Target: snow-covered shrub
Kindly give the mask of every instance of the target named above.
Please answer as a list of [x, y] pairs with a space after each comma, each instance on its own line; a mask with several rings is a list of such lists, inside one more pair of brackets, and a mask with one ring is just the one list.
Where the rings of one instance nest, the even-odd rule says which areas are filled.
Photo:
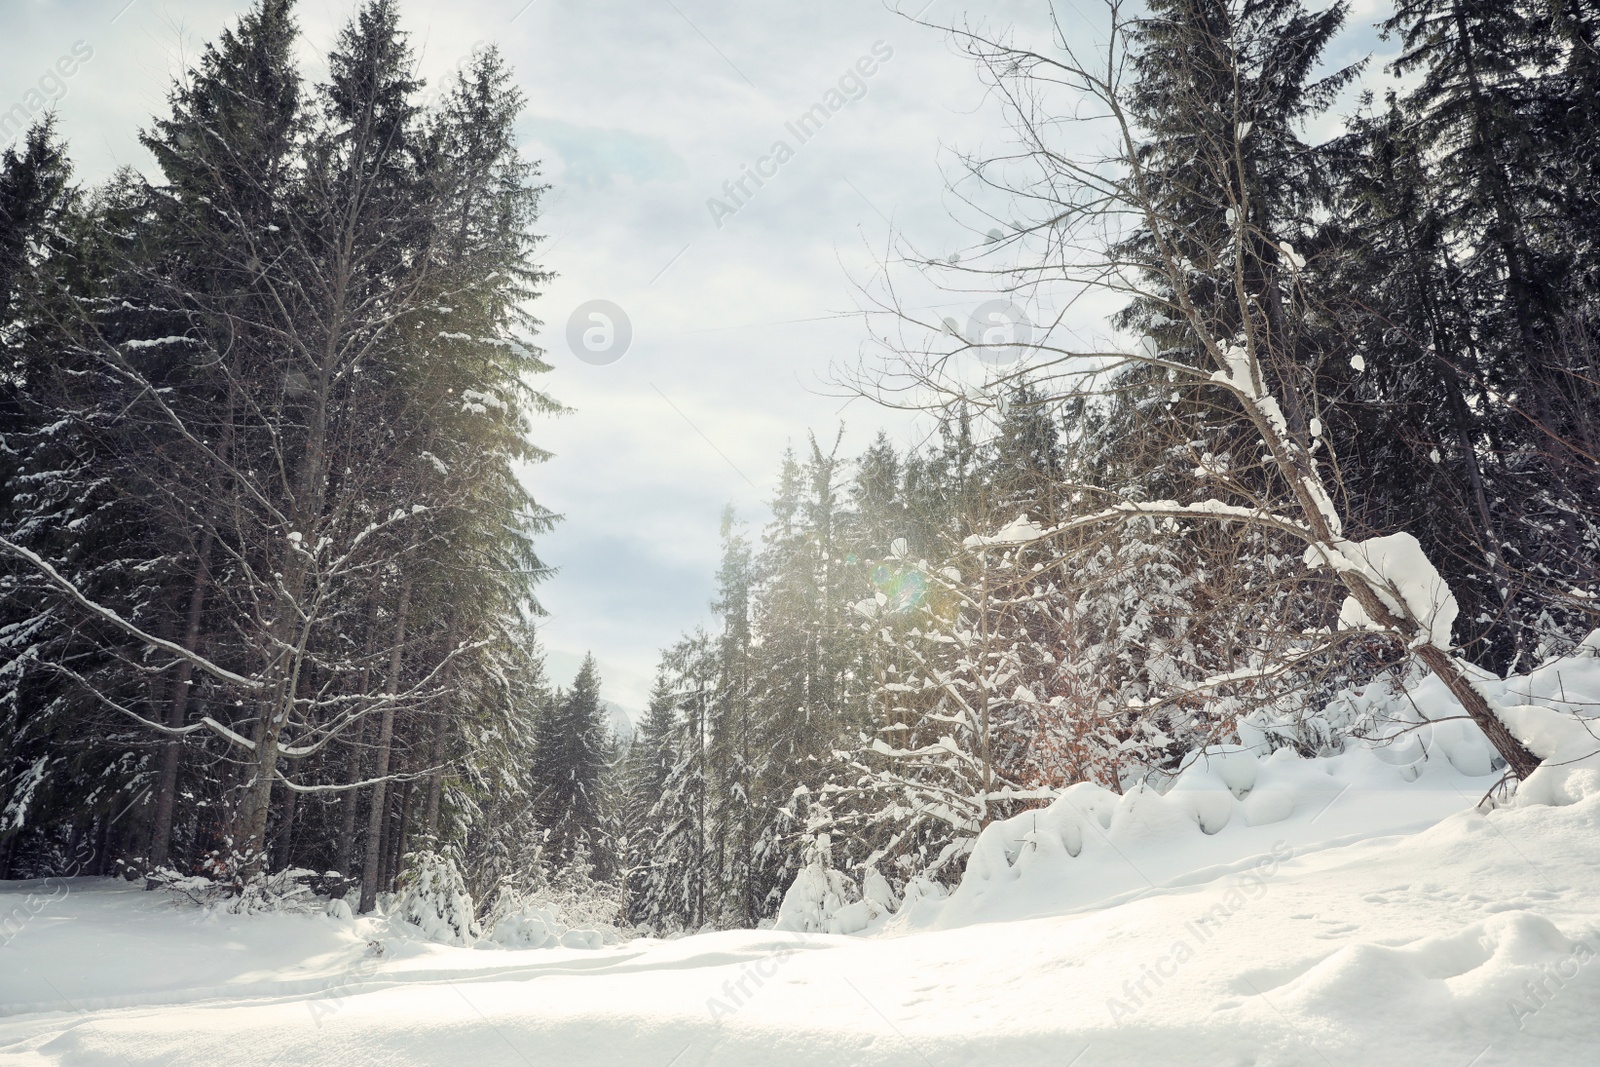
[[560, 936], [567, 929], [556, 916], [553, 909], [545, 908], [526, 900], [515, 890], [506, 888], [497, 896], [496, 903], [486, 924], [488, 940], [509, 948], [537, 948], [554, 947], [560, 944]]
[[847, 875], [812, 861], [801, 868], [783, 898], [775, 926], [777, 930], [800, 932], [830, 932], [837, 914], [856, 899], [856, 886]]
[[806, 846], [807, 861], [785, 894], [774, 926], [777, 930], [806, 933], [852, 934], [863, 930], [873, 921], [889, 913], [896, 904], [896, 896], [886, 879], [875, 869], [869, 868], [860, 889], [851, 877], [831, 867], [830, 835], [819, 834]]
[[410, 855], [407, 870], [389, 912], [393, 919], [416, 927], [427, 939], [446, 944], [468, 945], [480, 934], [480, 928], [476, 919], [476, 909], [457, 864], [449, 854], [430, 851]]
[[629, 936], [620, 924], [623, 908], [622, 890], [614, 884], [595, 880], [581, 858], [553, 875], [536, 874], [533, 886], [519, 886], [509, 881], [501, 883], [485, 924], [489, 941], [509, 947], [524, 948], [566, 947], [571, 948], [598, 948], [624, 940]]
[[909, 929], [917, 928], [936, 918], [944, 900], [949, 896], [949, 890], [942, 884], [929, 878], [918, 876], [912, 878], [907, 884], [890, 922], [890, 926], [898, 926]]
[[272, 873], [262, 872], [249, 879], [244, 878], [231, 859], [221, 864], [213, 863], [208, 874], [184, 874], [170, 867], [158, 868], [144, 875], [146, 887], [168, 892], [177, 903], [205, 907], [218, 907], [232, 914], [250, 914], [280, 912], [310, 913], [324, 907], [317, 893], [318, 872], [302, 868], [289, 868]]
[[876, 905], [884, 911], [892, 911], [899, 906], [899, 897], [881, 873], [874, 868], [868, 868], [864, 875], [862, 886], [862, 896]]
[[596, 949], [620, 939], [619, 932], [613, 927], [570, 926], [563, 919], [559, 908], [530, 895], [526, 896], [508, 888], [498, 898], [489, 923], [488, 940], [509, 948], [551, 948], [556, 947]]

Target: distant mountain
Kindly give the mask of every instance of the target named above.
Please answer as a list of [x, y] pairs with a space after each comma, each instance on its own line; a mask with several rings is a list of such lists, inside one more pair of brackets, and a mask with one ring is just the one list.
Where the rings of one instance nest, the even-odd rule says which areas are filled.
[[606, 713], [608, 726], [614, 736], [626, 746], [631, 743], [635, 733], [632, 711], [612, 701], [602, 699], [601, 704]]

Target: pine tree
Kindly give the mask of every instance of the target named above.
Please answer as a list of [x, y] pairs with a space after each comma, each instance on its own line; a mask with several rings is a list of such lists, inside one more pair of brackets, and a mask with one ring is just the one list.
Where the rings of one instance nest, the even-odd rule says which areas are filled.
[[1516, 332], [1528, 357], [1535, 358], [1548, 346], [1545, 336], [1559, 311], [1559, 297], [1530, 237], [1532, 190], [1517, 187], [1517, 175], [1533, 177], [1530, 111], [1533, 88], [1530, 74], [1550, 62], [1549, 41], [1526, 4], [1501, 0], [1401, 0], [1383, 29], [1401, 38], [1402, 52], [1394, 64], [1396, 74], [1421, 73], [1421, 81], [1405, 98], [1406, 111], [1418, 122], [1423, 148], [1437, 159], [1431, 178], [1459, 232], [1465, 233], [1469, 217], [1483, 236], [1478, 255], [1492, 258], [1477, 269], [1502, 275], [1505, 324]]
[[622, 866], [625, 872], [626, 914], [631, 922], [650, 929], [663, 929], [674, 915], [663, 895], [664, 881], [656, 877], [665, 812], [660, 805], [675, 764], [676, 713], [670, 678], [664, 666], [655, 677], [643, 719], [639, 725], [623, 766], [621, 809]]
[[717, 578], [717, 597], [711, 606], [722, 622], [716, 642], [717, 673], [715, 691], [708, 713], [708, 760], [712, 785], [710, 863], [716, 874], [714, 920], [721, 926], [752, 927], [758, 917], [752, 853], [758, 824], [754, 793], [754, 770], [757, 758], [752, 696], [754, 659], [751, 607], [753, 573], [750, 547], [737, 529], [732, 506], [724, 510], [722, 521], [723, 559]]
[[[49, 758], [29, 759], [25, 806], [66, 799], [32, 834], [105, 834], [107, 812], [124, 810], [109, 850], [193, 868], [213, 853], [228, 875], [297, 862], [344, 869], [361, 852], [366, 905], [401, 872], [410, 846], [474, 842], [509, 855], [526, 851], [485, 823], [484, 782], [521, 783], [492, 766], [518, 749], [485, 742], [484, 728], [513, 734], [528, 717], [512, 680], [539, 681], [533, 586], [544, 573], [531, 539], [553, 520], [524, 489], [522, 467], [545, 456], [528, 443], [531, 416], [558, 407], [530, 384], [542, 369], [527, 305], [545, 276], [531, 261], [540, 185], [513, 132], [522, 100], [493, 49], [474, 56], [425, 115], [393, 3], [365, 3], [335, 45], [326, 84], [306, 92], [294, 59], [296, 36], [289, 0], [260, 0], [203, 52], [144, 138], [161, 168], [159, 184], [127, 171], [50, 222], [26, 247], [72, 250], [31, 264], [32, 292], [17, 288], [6, 258], [7, 302], [28, 307], [4, 325], [8, 355], [22, 352], [16, 322], [29, 322], [29, 374], [5, 378], [2, 402], [27, 407], [52, 436], [20, 441], [9, 421], [3, 489], [6, 574], [50, 607], [8, 634], [7, 658], [26, 653], [0, 701], [32, 709], [14, 734]], [[106, 609], [88, 625], [67, 592]]]
[[835, 757], [839, 741], [866, 722], [870, 675], [861, 659], [861, 646], [847, 615], [852, 598], [852, 575], [840, 489], [842, 466], [835, 449], [824, 454], [813, 436], [806, 464], [787, 454], [780, 475], [780, 488], [756, 563], [759, 586], [754, 609], [754, 639], [759, 642], [753, 673], [754, 748], [760, 757], [752, 769], [758, 821], [754, 846], [756, 895], [763, 914], [775, 908], [802, 861], [794, 801], [797, 789], [819, 787], [843, 766]]
[[1345, 191], [1346, 259], [1354, 268], [1336, 280], [1351, 291], [1378, 294], [1340, 316], [1375, 365], [1343, 406], [1350, 429], [1343, 451], [1357, 460], [1348, 482], [1375, 520], [1413, 524], [1461, 598], [1464, 638], [1482, 660], [1500, 671], [1569, 643], [1592, 625], [1593, 613], [1568, 591], [1600, 579], [1591, 561], [1600, 533], [1582, 502], [1600, 484], [1591, 458], [1600, 438], [1591, 368], [1596, 334], [1584, 306], [1589, 242], [1569, 183], [1592, 155], [1591, 101], [1579, 87], [1593, 70], [1581, 44], [1592, 20], [1564, 6], [1419, 0], [1400, 4], [1384, 29], [1403, 45], [1394, 70], [1414, 78], [1414, 86], [1390, 100], [1386, 114], [1357, 123]]
[[564, 867], [585, 849], [605, 878], [609, 867], [609, 843], [603, 836], [603, 789], [610, 753], [599, 693], [600, 681], [592, 655], [586, 655], [570, 690], [558, 691], [539, 717], [535, 731], [534, 765], [532, 770], [533, 814], [543, 831], [545, 861], [553, 868]]
[[[121, 545], [130, 527], [128, 510], [97, 468], [84, 417], [95, 411], [64, 410], [55, 400], [77, 370], [52, 344], [53, 323], [89, 288], [83, 199], [71, 182], [72, 170], [51, 116], [27, 129], [19, 151], [9, 147], [0, 158], [0, 471], [0, 532], [73, 573], [81, 583], [125, 609], [139, 597], [120, 566], [145, 545]], [[110, 697], [137, 700], [144, 688], [132, 686], [117, 656], [131, 651], [125, 644], [84, 626], [55, 603], [33, 569], [9, 558], [0, 561], [0, 878], [19, 872], [48, 873], [62, 840], [25, 842], [22, 828], [43, 826], [75, 840], [92, 833], [138, 771], [137, 756], [121, 745], [103, 746], [92, 742], [111, 724], [91, 694], [51, 665], [72, 662], [77, 675], [96, 678]]]
[[663, 654], [663, 670], [669, 680], [673, 725], [670, 748], [671, 766], [658, 801], [649, 816], [661, 833], [647, 882], [647, 905], [661, 929], [696, 931], [712, 921], [710, 906], [715, 901], [717, 873], [710, 854], [711, 812], [708, 722], [717, 689], [717, 662], [712, 638], [701, 629], [678, 642]]
[[[1312, 73], [1349, 11], [1342, 3], [1312, 14], [1296, 0], [1158, 0], [1133, 29], [1135, 79], [1127, 105], [1144, 141], [1139, 153], [1145, 195], [1194, 275], [1184, 294], [1216, 336], [1233, 337], [1244, 327], [1245, 304], [1234, 297], [1235, 271], [1246, 294], [1252, 329], [1267, 342], [1261, 356], [1295, 436], [1303, 438], [1313, 414], [1303, 394], [1317, 357], [1317, 332], [1309, 329], [1297, 276], [1314, 229], [1316, 212], [1329, 193], [1328, 154], [1300, 137], [1305, 119], [1323, 112], [1360, 70], [1356, 64], [1313, 79]], [[1163, 280], [1151, 233], [1143, 228], [1115, 253], [1129, 262], [1147, 264], [1150, 295], [1135, 301], [1119, 320], [1146, 333], [1160, 349], [1192, 354], [1196, 341], [1185, 326], [1179, 298]]]

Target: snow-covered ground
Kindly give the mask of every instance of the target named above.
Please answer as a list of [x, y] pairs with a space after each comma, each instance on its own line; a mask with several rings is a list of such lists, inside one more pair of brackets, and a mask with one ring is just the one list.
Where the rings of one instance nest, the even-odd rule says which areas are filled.
[[[0, 906], [33, 912], [0, 953], [0, 1060], [22, 1064], [596, 1064], [1057, 1064], [1392, 1064], [1414, 1067], [1528, 1063], [1590, 1065], [1600, 1061], [1600, 974], [1600, 795], [1570, 806], [1459, 813], [1420, 833], [1381, 837], [1279, 860], [1270, 853], [1236, 872], [1071, 914], [877, 938], [737, 931], [595, 951], [450, 948], [387, 936], [379, 920], [343, 921], [320, 916], [204, 916], [113, 881], [75, 880], [67, 893], [27, 882], [6, 884]], [[369, 956], [368, 938], [387, 941], [382, 958]]]
[[[1548, 720], [1551, 705], [1592, 713], [1600, 704], [1600, 661], [1590, 651], [1494, 690], [1509, 718], [1552, 765], [1524, 786], [1525, 801], [1484, 814], [1475, 805], [1495, 778], [1479, 738], [1457, 718], [1405, 730], [1395, 741], [1311, 759], [1225, 747], [1197, 760], [1169, 789], [1118, 796], [1079, 785], [1050, 808], [988, 828], [956, 893], [871, 920], [865, 937], [747, 930], [591, 949], [452, 948], [416, 938], [388, 919], [201, 911], [111, 879], [0, 883], [0, 1064], [458, 1065], [926, 1065], [1380, 1065], [1464, 1067], [1531, 1063], [1593, 1067], [1600, 1054], [1600, 771], [1568, 762], [1595, 747]], [[1404, 701], [1450, 711], [1425, 682]]]

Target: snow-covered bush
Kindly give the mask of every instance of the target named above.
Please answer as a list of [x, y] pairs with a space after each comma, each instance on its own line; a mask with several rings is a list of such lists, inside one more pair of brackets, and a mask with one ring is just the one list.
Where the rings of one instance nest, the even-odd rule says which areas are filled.
[[830, 835], [818, 834], [806, 847], [807, 861], [785, 894], [774, 926], [777, 930], [804, 933], [850, 934], [860, 932], [875, 920], [887, 914], [896, 906], [897, 898], [886, 879], [875, 869], [869, 868], [859, 889], [854, 879], [832, 867]]
[[468, 945], [480, 934], [480, 928], [476, 918], [476, 908], [459, 869], [453, 858], [445, 853], [424, 851], [410, 855], [408, 866], [390, 910], [392, 919], [416, 927], [427, 939], [446, 944]]
[[621, 939], [615, 927], [570, 926], [563, 918], [559, 908], [532, 895], [525, 896], [514, 890], [507, 890], [500, 895], [490, 918], [488, 940], [509, 948], [550, 948], [555, 947], [597, 949]]
[[580, 860], [552, 875], [538, 874], [532, 886], [519, 886], [509, 881], [501, 883], [485, 924], [488, 941], [514, 948], [598, 948], [624, 940], [630, 935], [620, 924], [624, 904], [619, 886], [592, 878], [588, 864]]
[[280, 912], [308, 913], [321, 909], [325, 904], [317, 893], [318, 872], [302, 868], [290, 868], [245, 879], [235, 870], [222, 869], [236, 865], [229, 863], [221, 867], [213, 865], [209, 874], [184, 874], [170, 867], [161, 867], [144, 874], [146, 887], [166, 891], [177, 903], [205, 907], [218, 907], [232, 914], [250, 914]]

